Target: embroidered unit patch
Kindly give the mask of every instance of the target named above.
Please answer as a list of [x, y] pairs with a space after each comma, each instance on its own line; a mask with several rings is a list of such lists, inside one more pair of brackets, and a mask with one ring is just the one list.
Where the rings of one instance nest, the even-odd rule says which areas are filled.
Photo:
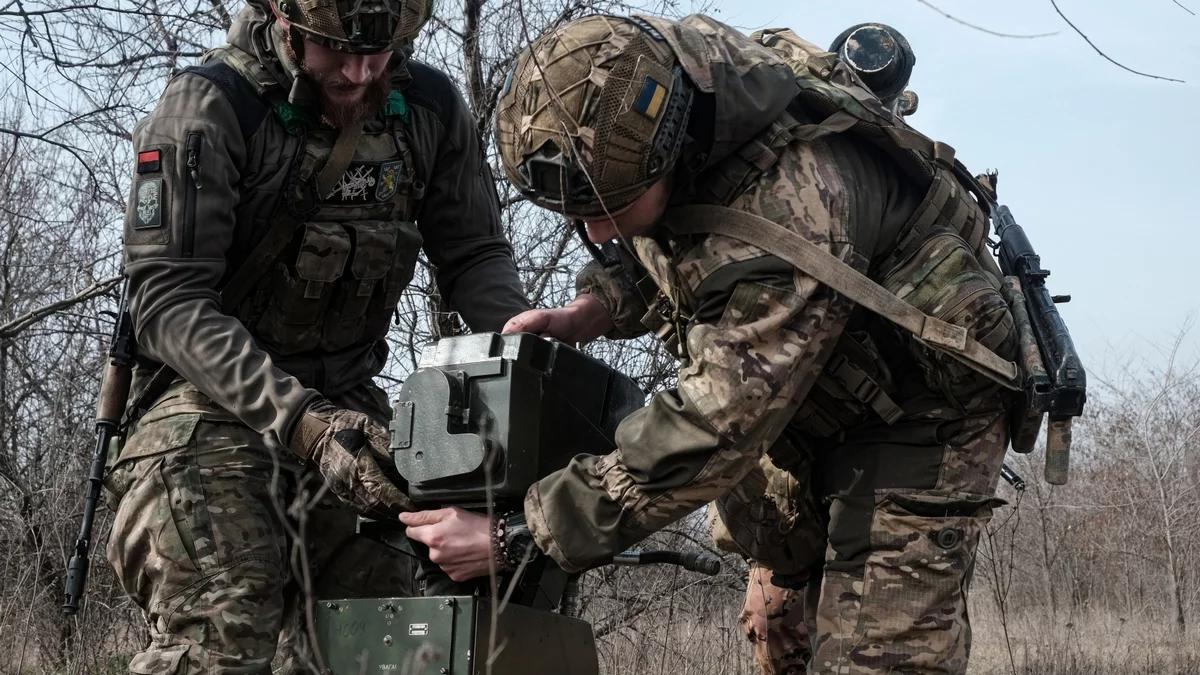
[[372, 165], [358, 165], [349, 167], [336, 185], [330, 197], [331, 200], [346, 202], [353, 201], [358, 202], [367, 201], [368, 189], [376, 184], [377, 180]]
[[403, 162], [398, 159], [384, 162], [353, 162], [334, 187], [331, 193], [324, 201], [328, 203], [343, 204], [362, 204], [386, 202], [393, 198], [399, 189], [402, 176]]
[[391, 199], [396, 193], [398, 186], [402, 164], [401, 160], [381, 163], [379, 171], [379, 175], [376, 187], [375, 198], [378, 201], [385, 201]]
[[155, 178], [141, 181], [138, 185], [136, 195], [136, 204], [137, 222], [134, 229], [147, 229], [160, 227], [162, 223], [161, 213], [162, 191], [163, 178]]

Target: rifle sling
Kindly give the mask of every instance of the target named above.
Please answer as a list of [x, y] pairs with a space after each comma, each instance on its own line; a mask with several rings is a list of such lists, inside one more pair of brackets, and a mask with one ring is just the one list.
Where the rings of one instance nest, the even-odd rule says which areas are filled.
[[674, 208], [668, 214], [667, 228], [674, 234], [720, 234], [751, 244], [787, 262], [845, 297], [890, 321], [910, 333], [921, 343], [945, 353], [1009, 389], [1017, 389], [1018, 368], [1016, 364], [1001, 357], [970, 336], [966, 329], [926, 314], [807, 239], [763, 217], [723, 206], [698, 205]]

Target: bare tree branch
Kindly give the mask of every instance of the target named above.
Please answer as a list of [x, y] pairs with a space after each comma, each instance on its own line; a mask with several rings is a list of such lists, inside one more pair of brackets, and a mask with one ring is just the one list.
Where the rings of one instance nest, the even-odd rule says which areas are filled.
[[1184, 83], [1184, 80], [1161, 76], [1143, 72], [1133, 69], [1117, 61], [1108, 55], [1103, 51], [1070, 20], [1062, 11], [1055, 0], [1050, 0], [1051, 4], [1062, 19], [1078, 34], [1085, 40], [1090, 47], [1105, 59], [1117, 66], [1131, 73], [1145, 77], [1179, 83]]
[[1023, 39], [1030, 39], [1047, 37], [1057, 35], [1058, 31], [1044, 33], [1030, 34], [1016, 34], [1001, 32], [990, 29], [968, 22], [953, 15], [941, 9], [927, 0], [916, 0], [921, 4], [940, 14], [944, 17], [956, 23], [987, 34], [999, 37]]
[[55, 313], [72, 306], [109, 292], [119, 284], [122, 277], [118, 275], [95, 282], [73, 296], [30, 311], [7, 323], [0, 326], [0, 340], [10, 340], [26, 328]]
[[46, 137], [47, 132], [41, 133], [30, 133], [17, 130], [0, 127], [0, 133], [4, 134], [8, 134], [16, 138], [28, 138], [47, 143], [65, 150], [73, 156], [84, 168], [88, 173], [94, 187], [99, 186], [94, 172], [89, 164], [80, 153], [78, 149], [72, 146]]

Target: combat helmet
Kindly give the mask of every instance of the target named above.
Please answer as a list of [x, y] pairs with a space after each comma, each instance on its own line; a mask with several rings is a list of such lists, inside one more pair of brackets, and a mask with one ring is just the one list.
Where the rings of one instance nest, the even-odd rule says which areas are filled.
[[354, 53], [376, 53], [389, 50], [399, 50], [411, 44], [432, 12], [432, 0], [270, 0], [273, 10], [290, 23], [291, 28], [302, 36], [332, 49]]
[[596, 15], [569, 22], [538, 38], [519, 55], [500, 95], [496, 124], [496, 137], [501, 160], [508, 178], [520, 192], [539, 206], [577, 217], [608, 215], [627, 206], [672, 169], [681, 152], [694, 90], [661, 33], [643, 19]]

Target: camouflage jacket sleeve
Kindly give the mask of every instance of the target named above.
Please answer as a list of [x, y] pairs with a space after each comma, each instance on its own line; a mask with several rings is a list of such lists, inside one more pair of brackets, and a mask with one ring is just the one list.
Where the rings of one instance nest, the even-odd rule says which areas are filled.
[[512, 248], [501, 227], [499, 203], [493, 178], [483, 154], [474, 121], [458, 91], [444, 74], [414, 61], [408, 65], [413, 80], [404, 93], [413, 106], [414, 151], [426, 177], [426, 192], [417, 219], [430, 262], [436, 267], [436, 279], [441, 294], [474, 331], [499, 331], [510, 317], [530, 307], [516, 270]]
[[222, 312], [217, 286], [227, 271], [225, 257], [234, 235], [234, 208], [238, 200], [239, 167], [244, 162], [245, 146], [234, 109], [220, 89], [205, 77], [185, 73], [171, 80], [154, 113], [135, 130], [134, 143], [138, 158], [125, 225], [125, 268], [130, 280], [131, 311], [141, 353], [170, 367], [257, 432], [273, 431], [286, 442], [295, 419], [317, 393], [276, 367], [240, 321]]
[[[678, 388], [657, 394], [646, 407], [632, 414], [617, 429], [617, 451], [605, 456], [579, 456], [566, 468], [536, 483], [526, 495], [525, 512], [537, 545], [566, 570], [577, 570], [601, 563], [623, 549], [726, 492], [747, 474], [783, 429], [820, 372], [843, 329], [852, 305], [783, 261], [753, 246], [714, 234], [699, 240], [665, 266], [646, 265], [650, 270], [670, 268], [696, 312], [685, 336], [690, 361], [680, 370]], [[795, 181], [782, 181], [748, 193], [731, 206], [759, 213], [772, 213], [773, 219], [861, 266], [845, 236], [847, 211], [844, 189], [837, 174], [814, 171], [810, 156]], [[779, 210], [780, 197], [786, 197], [787, 212]]]
[[634, 338], [649, 332], [642, 320], [648, 310], [648, 299], [652, 299], [656, 293], [653, 282], [642, 267], [624, 248], [607, 244], [603, 248], [606, 253], [612, 253], [614, 259], [611, 264], [603, 264], [597, 260], [590, 261], [575, 278], [577, 295], [589, 294], [596, 298], [608, 312], [614, 324], [605, 337], [616, 339]]

